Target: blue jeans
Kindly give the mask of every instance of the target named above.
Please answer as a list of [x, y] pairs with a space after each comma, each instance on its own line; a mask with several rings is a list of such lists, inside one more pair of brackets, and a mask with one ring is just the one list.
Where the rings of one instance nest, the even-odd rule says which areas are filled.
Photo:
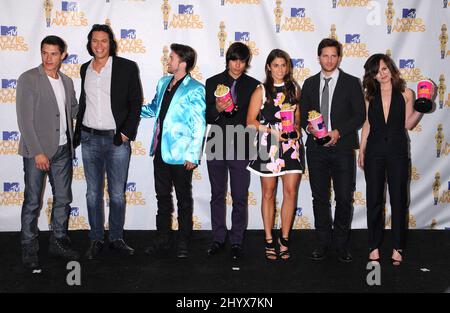
[[[72, 200], [72, 193], [71, 189], [72, 177], [72, 162], [70, 150], [67, 145], [60, 145], [54, 155], [50, 160], [50, 169], [48, 173], [49, 180], [52, 188], [53, 200], [51, 219], [51, 227], [53, 234], [56, 238], [62, 238], [67, 235], [68, 223], [70, 211], [70, 204]], [[24, 179], [25, 185], [24, 198], [21, 215], [21, 239], [22, 245], [28, 245], [32, 244], [37, 246], [38, 226], [38, 219], [41, 208], [41, 203], [43, 190], [45, 183], [46, 172], [36, 168], [34, 158], [23, 158], [24, 168]]]
[[125, 212], [126, 204], [125, 193], [131, 150], [129, 142], [125, 142], [119, 146], [113, 145], [113, 136], [104, 136], [94, 135], [82, 130], [81, 137], [82, 157], [87, 186], [86, 198], [90, 228], [89, 237], [92, 240], [104, 240], [104, 203], [103, 199], [104, 195], [104, 180], [106, 172], [109, 197], [109, 240], [111, 241], [123, 238], [123, 228], [125, 220]]

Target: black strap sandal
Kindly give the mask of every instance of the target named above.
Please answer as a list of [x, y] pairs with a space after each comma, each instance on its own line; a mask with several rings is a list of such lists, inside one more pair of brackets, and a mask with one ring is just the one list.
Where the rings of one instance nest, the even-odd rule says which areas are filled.
[[[290, 259], [291, 255], [289, 249], [289, 239], [287, 238], [283, 238], [281, 235], [279, 238], [279, 242], [280, 248], [279, 256], [281, 259], [286, 261], [286, 260]], [[282, 247], [287, 248], [284, 250], [280, 249], [282, 248]]]
[[278, 255], [275, 248], [276, 248], [275, 242], [274, 242], [273, 238], [266, 238], [265, 241], [265, 256], [266, 260], [271, 261], [276, 261], [278, 257]]
[[403, 261], [403, 251], [402, 249], [394, 249], [394, 251], [398, 252], [398, 255], [399, 253], [401, 257], [402, 255], [402, 259], [401, 260], [397, 260], [392, 257], [391, 256], [392, 265], [395, 266], [400, 266]]

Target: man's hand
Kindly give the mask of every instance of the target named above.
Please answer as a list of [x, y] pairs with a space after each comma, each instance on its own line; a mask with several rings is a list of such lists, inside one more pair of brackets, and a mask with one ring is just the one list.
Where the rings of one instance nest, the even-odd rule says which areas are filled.
[[121, 136], [122, 142], [125, 142], [129, 140], [129, 138], [123, 134], [121, 132]]
[[217, 97], [216, 100], [216, 108], [219, 113], [223, 112], [226, 108], [232, 104], [232, 100], [231, 98], [226, 101], [220, 101]]
[[188, 161], [185, 161], [184, 165], [185, 169], [189, 171], [195, 169], [193, 168], [197, 167], [197, 164], [192, 163]]
[[326, 134], [331, 138], [329, 142], [323, 146], [325, 147], [334, 146], [336, 144], [340, 137], [339, 131], [336, 129], [335, 129], [331, 131]]
[[36, 168], [43, 171], [49, 171], [50, 167], [50, 162], [48, 158], [45, 154], [41, 153], [42, 154], [39, 154], [34, 157], [35, 163]]
[[317, 130], [310, 124], [309, 123], [306, 129], [309, 133], [310, 133], [315, 137], [317, 138]]

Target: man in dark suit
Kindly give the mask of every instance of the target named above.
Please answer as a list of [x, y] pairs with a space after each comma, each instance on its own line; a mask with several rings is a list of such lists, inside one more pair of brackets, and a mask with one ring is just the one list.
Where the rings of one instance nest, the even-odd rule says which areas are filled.
[[[352, 257], [348, 249], [348, 243], [353, 211], [353, 193], [355, 189], [356, 162], [354, 150], [359, 148], [359, 144], [357, 131], [362, 125], [365, 119], [365, 110], [364, 97], [359, 79], [346, 73], [338, 68], [342, 58], [342, 46], [337, 40], [326, 38], [321, 41], [318, 47], [318, 59], [321, 66], [321, 72], [305, 80], [302, 90], [301, 99], [301, 125], [309, 135], [306, 142], [307, 152], [307, 161], [313, 201], [313, 207], [318, 245], [311, 255], [312, 260], [322, 260], [326, 255], [330, 246], [334, 242], [340, 262], [352, 262]], [[320, 112], [328, 129], [329, 142], [321, 146], [315, 140], [315, 132], [308, 122], [308, 113], [311, 109]], [[331, 181], [332, 179], [336, 204], [334, 221], [331, 212], [330, 197]]]
[[41, 43], [41, 55], [42, 63], [37, 67], [27, 71], [19, 77], [17, 87], [17, 98], [16, 105], [18, 126], [21, 133], [19, 145], [19, 154], [23, 157], [25, 189], [24, 198], [21, 215], [21, 237], [23, 265], [34, 272], [40, 273], [38, 254], [39, 247], [38, 238], [38, 219], [41, 208], [43, 191], [45, 184], [45, 177], [47, 173], [52, 187], [53, 199], [51, 218], [52, 233], [49, 245], [49, 253], [67, 260], [78, 260], [78, 253], [71, 248], [70, 240], [67, 234], [72, 196], [71, 186], [72, 180], [72, 158], [74, 154], [72, 143], [73, 133], [73, 119], [77, 113], [78, 107], [72, 80], [60, 71], [61, 64], [67, 55], [66, 44], [59, 36], [46, 36]]
[[139, 122], [143, 95], [139, 77], [138, 67], [134, 62], [116, 56], [117, 47], [112, 30], [108, 25], [94, 24], [88, 35], [87, 50], [94, 59], [82, 65], [80, 71], [82, 83], [81, 88], [80, 105], [75, 132], [76, 145], [81, 141], [83, 163], [87, 186], [87, 192], [86, 196], [90, 228], [89, 236], [91, 241], [85, 256], [89, 259], [94, 259], [103, 248], [104, 226], [104, 203], [103, 199], [104, 177], [106, 171], [109, 197], [109, 234], [110, 248], [126, 255], [134, 255], [134, 250], [123, 241], [123, 229], [125, 218], [125, 191], [131, 152], [130, 141], [135, 139]]

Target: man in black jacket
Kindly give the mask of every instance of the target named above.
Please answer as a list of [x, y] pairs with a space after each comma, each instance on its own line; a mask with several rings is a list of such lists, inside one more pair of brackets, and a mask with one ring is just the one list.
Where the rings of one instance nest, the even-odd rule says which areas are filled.
[[128, 246], [123, 239], [123, 229], [125, 218], [125, 191], [131, 152], [130, 141], [135, 139], [139, 121], [143, 95], [139, 77], [138, 67], [134, 62], [116, 56], [117, 47], [112, 30], [108, 25], [94, 24], [88, 35], [87, 50], [94, 59], [82, 65], [80, 73], [82, 82], [81, 88], [80, 105], [75, 132], [75, 145], [81, 141], [83, 163], [87, 186], [87, 192], [86, 197], [90, 227], [89, 235], [91, 242], [85, 257], [93, 260], [103, 247], [104, 227], [104, 202], [103, 198], [104, 178], [106, 172], [109, 197], [109, 234], [110, 248], [127, 255], [134, 255], [134, 249]]
[[[301, 95], [301, 125], [309, 134], [306, 142], [307, 152], [307, 161], [313, 201], [313, 207], [318, 245], [311, 255], [312, 260], [322, 260], [326, 255], [329, 247], [333, 240], [336, 247], [339, 260], [345, 262], [352, 262], [352, 257], [348, 249], [348, 243], [353, 211], [353, 193], [355, 188], [356, 163], [354, 150], [359, 148], [358, 131], [365, 119], [365, 110], [364, 97], [359, 79], [344, 72], [338, 68], [342, 57], [342, 46], [337, 40], [326, 38], [321, 41], [318, 47], [318, 57], [321, 68], [321, 72], [305, 80]], [[308, 123], [308, 113], [312, 110], [321, 112], [331, 140], [323, 146], [316, 143], [314, 138], [315, 132]], [[334, 220], [331, 213], [330, 196], [331, 180], [333, 180], [336, 204]]]
[[[232, 220], [232, 227], [229, 233], [232, 257], [235, 261], [241, 256], [244, 233], [247, 227], [248, 203], [248, 190], [250, 182], [250, 173], [246, 168], [249, 161], [248, 151], [249, 139], [245, 132], [247, 110], [253, 92], [259, 84], [257, 80], [245, 74], [250, 62], [251, 55], [250, 50], [246, 45], [240, 42], [235, 42], [228, 49], [226, 55], [226, 70], [206, 80], [206, 122], [211, 125], [206, 149], [208, 173], [211, 186], [211, 221], [213, 241], [206, 253], [210, 256], [215, 255], [222, 250], [227, 236], [226, 215], [226, 207], [225, 198], [227, 193], [228, 177], [228, 171], [230, 175], [231, 196], [233, 201]], [[215, 97], [214, 93], [219, 84], [227, 86], [230, 90], [231, 97], [226, 102]], [[233, 116], [230, 109], [234, 104], [237, 108]]]

